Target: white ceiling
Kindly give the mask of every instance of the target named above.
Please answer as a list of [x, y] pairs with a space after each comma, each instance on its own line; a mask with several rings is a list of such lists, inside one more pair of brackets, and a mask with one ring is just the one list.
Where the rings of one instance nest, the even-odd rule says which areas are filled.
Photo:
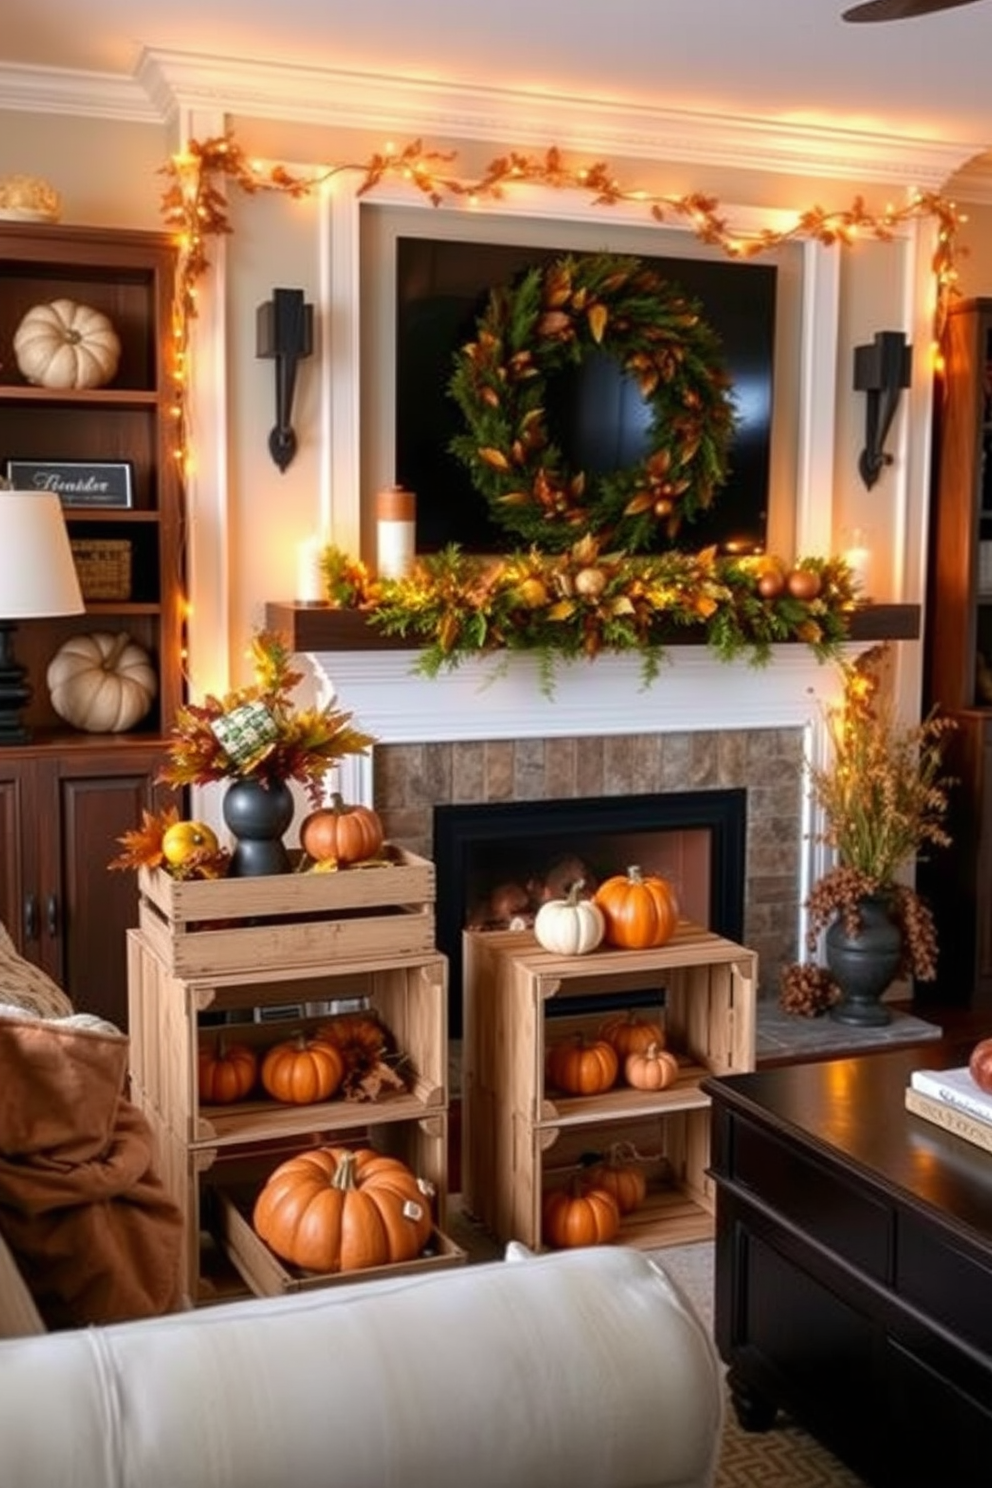
[[287, 63], [467, 86], [508, 88], [637, 106], [850, 129], [992, 149], [992, 0], [984, 0], [923, 18], [871, 25], [851, 25], [840, 18], [849, 0], [502, 0], [492, 5], [450, 0], [84, 0], [6, 0], [0, 31], [0, 69], [53, 68], [133, 77], [145, 52], [161, 49], [250, 62]]

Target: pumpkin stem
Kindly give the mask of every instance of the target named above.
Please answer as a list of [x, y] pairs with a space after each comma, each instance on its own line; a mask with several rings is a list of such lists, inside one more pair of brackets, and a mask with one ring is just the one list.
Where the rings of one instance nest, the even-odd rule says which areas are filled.
[[125, 631], [121, 631], [115, 637], [109, 652], [100, 664], [102, 670], [112, 672], [116, 670], [117, 664], [131, 640], [130, 635]]
[[569, 907], [576, 907], [580, 902], [581, 891], [585, 886], [585, 881], [579, 878], [570, 885], [567, 893], [566, 902]]
[[628, 866], [627, 872], [627, 876], [630, 882], [635, 883], [640, 883], [643, 881], [642, 876], [642, 871], [639, 865]]
[[357, 1186], [355, 1180], [355, 1153], [347, 1150], [341, 1157], [331, 1180], [331, 1187], [338, 1190], [354, 1190]]
[[347, 807], [342, 794], [340, 791], [334, 791], [331, 796], [330, 805], [330, 809], [337, 815], [347, 814]]

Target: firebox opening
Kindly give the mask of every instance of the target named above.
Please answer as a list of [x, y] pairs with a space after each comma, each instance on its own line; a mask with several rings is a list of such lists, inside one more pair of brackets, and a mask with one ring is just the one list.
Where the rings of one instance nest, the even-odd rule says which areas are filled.
[[675, 884], [683, 915], [734, 941], [743, 938], [746, 822], [746, 789], [725, 789], [597, 798], [434, 806], [434, 854], [437, 895], [437, 943], [449, 961], [449, 1033], [457, 1039], [462, 1031], [462, 934], [465, 929], [503, 929], [529, 925], [545, 897], [563, 897], [572, 880], [582, 877], [590, 887], [636, 863], [645, 872], [659, 872]]

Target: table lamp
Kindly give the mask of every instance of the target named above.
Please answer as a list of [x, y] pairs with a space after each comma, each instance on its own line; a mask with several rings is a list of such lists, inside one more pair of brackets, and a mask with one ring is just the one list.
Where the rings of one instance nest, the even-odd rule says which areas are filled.
[[19, 717], [33, 695], [25, 667], [15, 660], [13, 644], [17, 620], [84, 613], [85, 609], [60, 500], [54, 492], [24, 492], [0, 489], [0, 746], [28, 742], [31, 733]]

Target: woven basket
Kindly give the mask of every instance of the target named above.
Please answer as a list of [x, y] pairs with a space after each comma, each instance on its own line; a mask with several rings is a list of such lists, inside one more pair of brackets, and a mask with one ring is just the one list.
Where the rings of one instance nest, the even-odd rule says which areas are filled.
[[71, 539], [71, 547], [84, 600], [128, 600], [131, 596], [132, 566], [132, 544], [127, 539]]

